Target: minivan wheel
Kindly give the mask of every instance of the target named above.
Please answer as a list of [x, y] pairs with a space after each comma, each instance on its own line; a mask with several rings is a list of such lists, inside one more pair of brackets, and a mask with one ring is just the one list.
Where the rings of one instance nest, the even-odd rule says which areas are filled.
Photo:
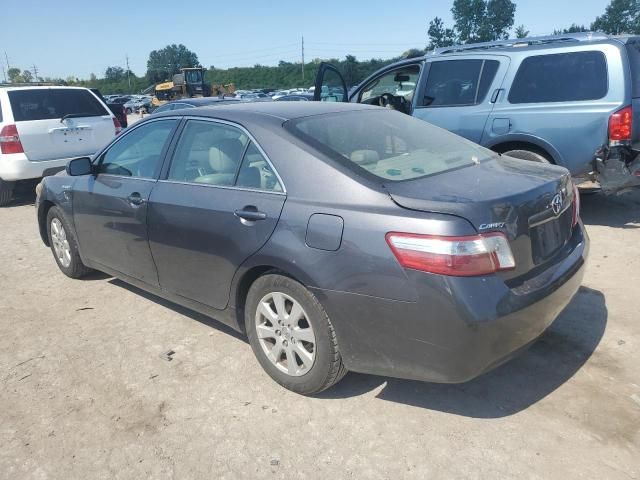
[[501, 154], [507, 156], [514, 158], [537, 162], [542, 163], [550, 164], [551, 162], [544, 156], [538, 153], [532, 151], [526, 150], [510, 150]]
[[268, 274], [257, 279], [250, 288], [245, 305], [245, 326], [253, 352], [264, 370], [278, 383], [288, 389], [304, 395], [314, 394], [323, 391], [338, 382], [348, 372], [343, 364], [338, 348], [335, 332], [328, 316], [314, 295], [298, 282], [286, 276], [277, 274]]
[[83, 264], [78, 251], [77, 243], [68, 224], [60, 211], [57, 207], [51, 207], [47, 215], [47, 231], [50, 247], [57, 265], [64, 274], [71, 278], [79, 278], [88, 274], [91, 270]]
[[10, 203], [12, 199], [13, 195], [14, 182], [10, 182], [4, 181], [0, 179], [0, 206], [4, 206]]

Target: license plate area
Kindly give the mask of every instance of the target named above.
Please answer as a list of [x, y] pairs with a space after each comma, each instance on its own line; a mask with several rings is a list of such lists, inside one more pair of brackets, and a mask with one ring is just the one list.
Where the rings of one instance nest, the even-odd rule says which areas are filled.
[[572, 230], [572, 212], [570, 208], [564, 211], [560, 216], [534, 227], [530, 228], [530, 235], [532, 246], [532, 258], [535, 265], [540, 264], [552, 257], [555, 253], [565, 245], [570, 238]]

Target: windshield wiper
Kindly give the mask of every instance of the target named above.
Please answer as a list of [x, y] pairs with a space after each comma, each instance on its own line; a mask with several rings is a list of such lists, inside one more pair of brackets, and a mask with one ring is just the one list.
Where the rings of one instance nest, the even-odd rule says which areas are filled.
[[70, 114], [66, 114], [60, 119], [60, 123], [63, 123], [65, 119], [72, 118], [91, 117], [98, 116], [102, 116], [95, 113], [68, 113]]

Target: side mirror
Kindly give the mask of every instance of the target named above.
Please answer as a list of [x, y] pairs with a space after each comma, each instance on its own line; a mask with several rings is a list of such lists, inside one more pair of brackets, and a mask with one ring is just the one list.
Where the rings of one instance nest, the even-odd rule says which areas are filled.
[[66, 173], [70, 176], [77, 176], [88, 175], [93, 173], [93, 166], [89, 157], [81, 157], [69, 161], [66, 167]]

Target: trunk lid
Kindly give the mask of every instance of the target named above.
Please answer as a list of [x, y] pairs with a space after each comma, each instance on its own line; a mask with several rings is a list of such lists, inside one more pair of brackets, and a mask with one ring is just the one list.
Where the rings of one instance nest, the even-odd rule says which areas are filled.
[[[92, 155], [114, 137], [115, 129], [111, 114], [102, 103], [92, 93], [85, 89], [45, 88], [10, 90], [8, 94], [16, 126], [25, 154], [30, 161], [40, 161]], [[62, 119], [66, 115], [72, 115], [68, 118]]]
[[419, 179], [397, 182], [387, 182], [383, 185], [395, 203], [402, 207], [414, 210], [455, 215], [468, 220], [478, 232], [501, 231], [506, 234], [516, 261], [516, 269], [505, 274], [510, 278], [521, 275], [550, 260], [571, 238], [573, 214], [572, 206], [573, 196], [569, 172], [564, 168], [514, 159], [502, 156], [471, 166]]

